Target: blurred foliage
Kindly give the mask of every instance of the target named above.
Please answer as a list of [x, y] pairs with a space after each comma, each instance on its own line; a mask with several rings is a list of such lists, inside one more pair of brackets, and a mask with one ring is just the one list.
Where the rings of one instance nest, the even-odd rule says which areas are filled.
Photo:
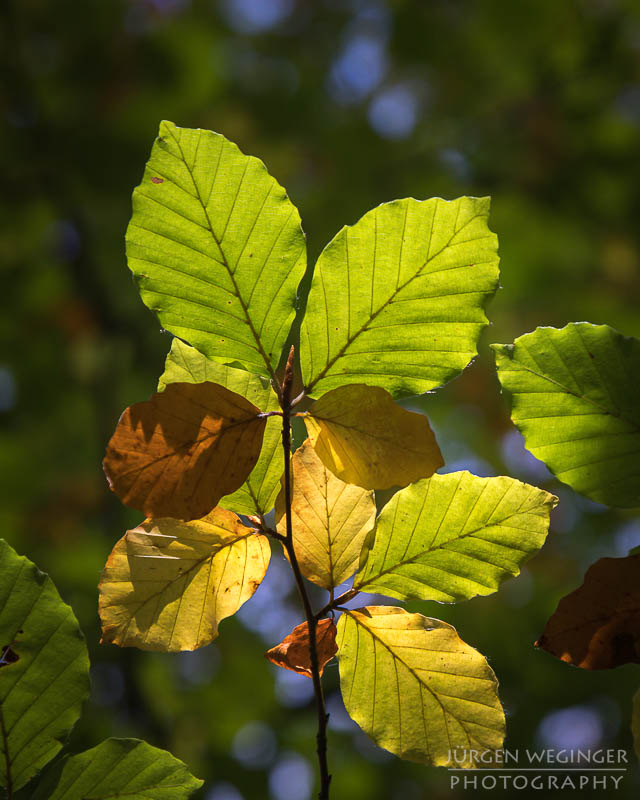
[[[500, 237], [503, 289], [488, 311], [494, 323], [483, 341], [505, 342], [539, 325], [587, 319], [640, 336], [640, 191], [640, 8], [634, 0], [386, 0], [85, 0], [5, 0], [0, 10], [2, 231], [0, 245], [3, 312], [0, 318], [0, 515], [3, 536], [51, 574], [66, 601], [72, 604], [89, 639], [94, 681], [92, 700], [70, 743], [76, 752], [110, 735], [138, 735], [184, 759], [207, 784], [201, 795], [209, 800], [307, 800], [314, 752], [314, 714], [304, 677], [285, 678], [260, 655], [301, 620], [285, 572], [277, 567], [239, 617], [223, 623], [219, 641], [195, 654], [158, 655], [98, 646], [96, 583], [113, 542], [141, 519], [108, 494], [100, 469], [102, 453], [122, 408], [152, 394], [171, 340], [142, 305], [126, 268], [123, 245], [132, 189], [139, 181], [160, 118], [219, 131], [265, 161], [301, 211], [312, 262], [331, 235], [378, 203], [397, 197], [493, 195], [492, 227]], [[631, 698], [640, 677], [633, 665], [598, 674], [575, 670], [531, 647], [560, 597], [579, 585], [587, 565], [600, 556], [623, 554], [640, 541], [640, 524], [631, 512], [616, 512], [588, 502], [560, 485], [524, 451], [501, 399], [487, 352], [459, 379], [438, 392], [407, 404], [428, 411], [449, 468], [521, 477], [561, 496], [547, 546], [523, 573], [495, 595], [457, 607], [411, 604], [458, 626], [461, 637], [490, 657], [508, 714], [508, 747], [614, 745], [631, 751]], [[386, 757], [345, 721], [337, 693], [337, 669], [325, 670], [332, 726], [330, 755], [336, 799], [383, 800], [455, 797], [445, 770], [429, 770]], [[638, 785], [637, 768], [625, 777], [617, 796], [635, 797]]]

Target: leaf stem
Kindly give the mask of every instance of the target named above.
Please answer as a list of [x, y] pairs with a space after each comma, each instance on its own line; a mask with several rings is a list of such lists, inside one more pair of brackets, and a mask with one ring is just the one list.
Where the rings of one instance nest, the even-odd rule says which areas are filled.
[[337, 608], [355, 597], [359, 594], [359, 589], [352, 588], [335, 598], [331, 598], [330, 602], [325, 605], [322, 609], [315, 614], [316, 621], [326, 616], [331, 611]]
[[309, 644], [311, 668], [318, 720], [317, 745], [317, 752], [320, 774], [320, 790], [317, 800], [329, 800], [329, 790], [331, 779], [328, 769], [327, 754], [327, 728], [328, 716], [326, 711], [320, 674], [316, 635], [317, 617], [313, 611], [297, 558], [293, 542], [291, 474], [290, 470], [291, 452], [291, 431], [290, 420], [292, 404], [290, 397], [293, 377], [293, 362], [294, 348], [292, 345], [285, 371], [280, 398], [283, 415], [282, 439], [284, 454], [284, 476], [286, 531], [283, 544], [287, 552], [296, 583], [303, 605], [309, 632]]

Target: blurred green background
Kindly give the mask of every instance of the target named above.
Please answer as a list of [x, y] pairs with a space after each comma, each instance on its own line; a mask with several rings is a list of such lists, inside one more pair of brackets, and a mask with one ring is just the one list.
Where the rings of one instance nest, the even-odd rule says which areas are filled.
[[[508, 726], [508, 748], [616, 746], [631, 751], [630, 700], [640, 681], [640, 668], [632, 665], [599, 674], [574, 669], [531, 647], [560, 598], [579, 584], [588, 565], [602, 555], [623, 555], [640, 541], [640, 522], [633, 513], [614, 511], [579, 498], [527, 455], [503, 405], [487, 344], [507, 341], [538, 326], [581, 320], [608, 324], [639, 337], [640, 261], [640, 6], [633, 0], [273, 0], [5, 0], [0, 10], [2, 231], [1, 236], [0, 395], [1, 535], [51, 575], [87, 634], [92, 660], [93, 696], [69, 743], [76, 753], [109, 735], [142, 737], [182, 758], [206, 783], [199, 797], [209, 800], [306, 800], [313, 796], [315, 719], [308, 680], [272, 666], [261, 655], [302, 619], [289, 577], [278, 555], [263, 586], [237, 617], [222, 624], [220, 639], [200, 652], [170, 656], [99, 646], [96, 586], [107, 555], [118, 538], [141, 519], [109, 494], [101, 472], [102, 453], [123, 408], [153, 393], [171, 339], [141, 303], [125, 263], [124, 242], [132, 189], [139, 181], [160, 119], [217, 130], [265, 162], [301, 211], [312, 262], [330, 237], [378, 203], [398, 197], [493, 195], [491, 225], [500, 237], [503, 288], [491, 305], [481, 356], [457, 381], [411, 405], [429, 413], [450, 470], [465, 468], [482, 475], [510, 474], [560, 495], [547, 545], [525, 570], [493, 596], [454, 606], [417, 604], [411, 608], [454, 622], [463, 638], [485, 654], [499, 677]], [[335, 800], [416, 800], [467, 796], [450, 788], [447, 772], [404, 763], [374, 748], [344, 715], [334, 665], [325, 671], [330, 720], [330, 756]], [[638, 768], [633, 765], [616, 794], [622, 799], [638, 796]]]

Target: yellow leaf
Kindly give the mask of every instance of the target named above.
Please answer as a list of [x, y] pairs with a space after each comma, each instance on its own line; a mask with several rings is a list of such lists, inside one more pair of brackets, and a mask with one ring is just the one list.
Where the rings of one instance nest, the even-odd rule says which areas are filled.
[[348, 713], [378, 745], [405, 759], [438, 766], [453, 765], [451, 752], [458, 747], [456, 767], [473, 767], [473, 757], [469, 751], [494, 751], [501, 748], [505, 732], [505, 718], [497, 693], [497, 681], [485, 658], [459, 638], [454, 628], [444, 622], [396, 607], [380, 606], [344, 611], [338, 622], [338, 654], [342, 695]]
[[255, 406], [243, 397], [217, 384], [207, 382], [198, 384], [184, 383], [171, 383], [163, 392], [154, 394], [149, 401], [138, 403], [125, 410], [108, 445], [104, 467], [110, 487], [125, 504], [143, 511], [147, 517], [169, 517], [187, 520], [202, 518], [216, 506], [222, 497], [236, 491], [250, 474], [259, 457], [266, 421]]
[[[356, 571], [363, 542], [375, 522], [376, 508], [372, 492], [343, 482], [325, 468], [308, 440], [292, 455], [293, 489], [292, 510], [293, 540], [297, 558], [303, 573], [308, 579], [328, 590], [342, 583]], [[282, 490], [276, 501], [276, 517], [278, 530], [284, 534], [286, 530], [284, 495]]]
[[270, 559], [270, 546], [266, 537], [244, 526], [233, 512], [217, 508], [201, 520], [186, 522], [169, 519], [148, 520], [126, 534], [116, 545], [108, 559], [99, 584], [99, 609], [102, 622], [102, 642], [151, 650], [170, 651], [193, 650], [210, 643], [217, 635], [220, 621], [233, 614], [251, 597], [264, 577]]
[[408, 411], [397, 404], [385, 389], [356, 384], [333, 389], [314, 402], [305, 418], [308, 432], [316, 452], [326, 467], [343, 481], [369, 489], [386, 489], [395, 486], [405, 486], [419, 479], [429, 477], [445, 463], [426, 416]]

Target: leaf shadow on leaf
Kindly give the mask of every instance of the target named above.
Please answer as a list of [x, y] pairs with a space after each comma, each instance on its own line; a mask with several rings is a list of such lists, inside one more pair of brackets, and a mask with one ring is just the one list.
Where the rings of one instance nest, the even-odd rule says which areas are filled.
[[134, 404], [124, 412], [109, 443], [103, 466], [111, 489], [128, 505], [143, 511], [147, 517], [169, 517], [188, 520], [202, 518], [212, 510], [223, 496], [231, 493], [241, 486], [259, 458], [266, 422], [259, 409], [244, 398], [218, 384], [204, 382], [199, 384], [173, 383], [147, 401]]

